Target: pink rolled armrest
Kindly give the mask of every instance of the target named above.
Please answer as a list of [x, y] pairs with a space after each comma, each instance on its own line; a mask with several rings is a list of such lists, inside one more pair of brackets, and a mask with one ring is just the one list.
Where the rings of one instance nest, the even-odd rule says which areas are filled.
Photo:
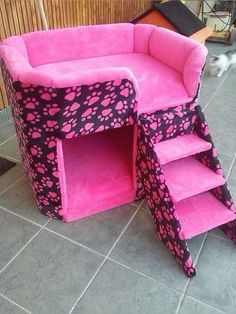
[[194, 97], [196, 95], [201, 75], [202, 69], [205, 63], [207, 54], [207, 50], [205, 46], [191, 39], [169, 30], [162, 28], [157, 28], [151, 32], [149, 43], [149, 54], [178, 72], [183, 75], [183, 81], [186, 89], [190, 97]]

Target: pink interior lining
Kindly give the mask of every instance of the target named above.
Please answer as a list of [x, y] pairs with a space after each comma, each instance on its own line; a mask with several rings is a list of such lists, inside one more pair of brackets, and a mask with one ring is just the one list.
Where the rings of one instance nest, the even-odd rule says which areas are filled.
[[110, 130], [76, 138], [62, 141], [62, 145], [64, 157], [65, 177], [65, 182], [61, 181], [64, 186], [62, 190], [68, 200], [66, 206], [63, 210], [64, 215], [63, 218], [66, 222], [91, 215], [101, 211], [128, 203], [134, 200], [135, 192], [135, 177], [133, 161], [133, 150], [134, 126]]
[[171, 107], [191, 101], [192, 99], [188, 94], [185, 88], [181, 74], [154, 58], [148, 55], [140, 53], [131, 53], [127, 54], [113, 55], [108, 56], [84, 59], [47, 64], [35, 67], [35, 70], [43, 74], [47, 73], [51, 76], [57, 77], [67, 73], [82, 73], [100, 68], [102, 70], [108, 68], [124, 67], [131, 71], [136, 79], [140, 90], [140, 98], [138, 104], [138, 108], [139, 112], [145, 112]]

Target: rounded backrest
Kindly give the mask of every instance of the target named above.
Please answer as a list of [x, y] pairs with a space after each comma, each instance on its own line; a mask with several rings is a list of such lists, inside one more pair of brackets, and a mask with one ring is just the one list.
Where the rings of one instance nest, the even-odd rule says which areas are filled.
[[127, 23], [122, 24], [109, 24], [105, 25], [83, 26], [79, 27], [29, 33], [22, 36], [28, 52], [29, 61], [32, 66], [36, 66], [49, 63], [74, 60], [82, 58], [86, 58], [109, 55], [128, 53], [133, 52], [134, 42], [134, 25]]

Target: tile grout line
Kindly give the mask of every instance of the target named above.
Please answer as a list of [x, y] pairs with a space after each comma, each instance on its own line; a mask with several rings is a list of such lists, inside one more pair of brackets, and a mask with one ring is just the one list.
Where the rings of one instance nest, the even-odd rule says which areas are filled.
[[230, 175], [236, 159], [236, 151], [233, 159], [230, 165], [230, 167], [227, 174], [226, 178], [226, 182], [227, 181]]
[[206, 305], [211, 308], [218, 311], [220, 313], [225, 313], [225, 312], [207, 303], [202, 301], [199, 299], [193, 296], [189, 295], [187, 295], [188, 298], [193, 299], [193, 300], [205, 305]]
[[[27, 218], [12, 211], [0, 205], [0, 211], [2, 210], [7, 212], [15, 216], [41, 228], [42, 229], [54, 234], [55, 234], [60, 237], [81, 247], [87, 249], [87, 250], [92, 252], [103, 257], [105, 257], [107, 256], [103, 254], [82, 244], [81, 243], [67, 237], [62, 234], [58, 233], [55, 231], [51, 229], [46, 227], [45, 223], [42, 225], [35, 222]], [[53, 219], [49, 219], [45, 222], [48, 223]]]
[[210, 98], [206, 104], [206, 106], [201, 110], [204, 112], [206, 108], [207, 108], [214, 97], [221, 87], [228, 76], [232, 69], [232, 67], [225, 76], [224, 78], [219, 84], [215, 91]]
[[186, 294], [187, 289], [191, 279], [189, 277], [188, 280], [185, 286], [181, 296], [178, 303], [175, 313], [175, 314], [179, 314], [179, 312], [183, 303], [184, 298]]
[[8, 142], [10, 140], [14, 138], [15, 136], [16, 138], [16, 134], [13, 135], [9, 137], [9, 138], [4, 141], [0, 143], [0, 149], [1, 147], [1, 146]]
[[7, 159], [13, 162], [17, 162], [15, 163], [20, 164], [22, 163], [22, 160], [17, 159], [8, 155], [3, 155], [5, 154], [0, 153], [0, 157]]
[[25, 312], [30, 314], [33, 312], [31, 312], [22, 306], [12, 300], [4, 295], [0, 293], [0, 296], [6, 300], [10, 303], [14, 304], [16, 306], [21, 309]]
[[[5, 211], [17, 217], [35, 225], [39, 227], [43, 227], [43, 224], [39, 224], [27, 218], [12, 211], [0, 205], [0, 211], [3, 210], [1, 211]], [[49, 220], [48, 218], [47, 222]]]
[[[184, 298], [186, 294], [186, 292], [191, 280], [191, 278], [189, 278], [186, 284], [181, 297], [178, 304], [175, 314], [179, 314], [179, 312], [181, 308]], [[201, 245], [198, 253], [195, 259], [194, 267], [198, 266], [197, 265], [197, 263], [203, 249], [205, 242], [207, 238], [208, 233], [206, 233]]]
[[79, 246], [93, 253], [105, 258], [107, 256], [93, 249], [86, 246], [81, 243], [67, 237], [49, 228], [43, 226], [43, 228], [42, 229], [54, 234], [64, 239], [77, 245], [78, 246]]
[[147, 275], [133, 268], [118, 261], [110, 257], [107, 258], [107, 259], [133, 272], [141, 276], [154, 282], [159, 283], [163, 285], [169, 289], [170, 290], [174, 292], [182, 293], [182, 291], [177, 288], [173, 288], [169, 286], [165, 283], [160, 280], [158, 280]]
[[[85, 245], [66, 236], [51, 229], [47, 227], [46, 226], [44, 222], [44, 224], [40, 224], [35, 222], [31, 220], [4, 207], [0, 205], [0, 211], [5, 211], [15, 216], [41, 228], [62, 238], [83, 248], [89, 251], [102, 257], [106, 257], [107, 256]], [[53, 219], [49, 219], [45, 222], [48, 223]], [[130, 204], [133, 206], [137, 208], [138, 207], [134, 204]]]
[[19, 178], [14, 182], [7, 187], [7, 188], [0, 192], [0, 197], [2, 195], [16, 184], [25, 177], [26, 177], [26, 174], [25, 174]]
[[72, 313], [76, 306], [84, 295], [96, 277], [100, 270], [103, 266], [107, 260], [109, 256], [112, 252], [116, 245], [119, 241], [125, 232], [136, 215], [141, 207], [143, 201], [142, 201], [124, 228], [115, 242], [107, 254], [105, 258], [94, 274], [77, 300], [72, 307], [69, 312], [69, 314], [73, 314]]
[[0, 276], [6, 269], [15, 259], [28, 245], [29, 244], [31, 243], [34, 238], [36, 238], [37, 235], [43, 230], [44, 226], [45, 226], [50, 222], [52, 218], [48, 220], [34, 235], [18, 252], [14, 255], [11, 259], [0, 271]]
[[[222, 241], [229, 244], [232, 244], [232, 240], [231, 240], [225, 236], [225, 238], [223, 238], [214, 234], [210, 233], [208, 233], [208, 237], [210, 237], [216, 239], [220, 241]], [[222, 232], [223, 234], [223, 231]]]

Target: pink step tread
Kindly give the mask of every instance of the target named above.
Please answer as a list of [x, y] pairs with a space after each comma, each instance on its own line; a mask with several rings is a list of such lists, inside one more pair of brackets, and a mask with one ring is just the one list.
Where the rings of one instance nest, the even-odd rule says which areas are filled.
[[176, 212], [182, 228], [185, 239], [189, 239], [199, 234], [203, 233], [216, 227], [224, 224], [235, 219], [236, 219], [236, 215], [219, 201], [211, 192], [206, 192], [182, 201], [175, 204]]
[[211, 143], [208, 142], [202, 139], [196, 135], [194, 134], [188, 134], [190, 135], [179, 136], [176, 138], [161, 142], [158, 143], [154, 145], [155, 149], [155, 151], [158, 157], [161, 164], [163, 165], [169, 162], [193, 155], [200, 152], [209, 150], [212, 146]]
[[162, 166], [163, 172], [166, 179], [166, 182], [173, 200], [175, 202], [177, 202], [190, 197], [204, 192], [216, 187], [224, 184], [225, 180], [222, 176], [217, 174], [193, 157], [188, 157], [175, 161], [174, 161]]

